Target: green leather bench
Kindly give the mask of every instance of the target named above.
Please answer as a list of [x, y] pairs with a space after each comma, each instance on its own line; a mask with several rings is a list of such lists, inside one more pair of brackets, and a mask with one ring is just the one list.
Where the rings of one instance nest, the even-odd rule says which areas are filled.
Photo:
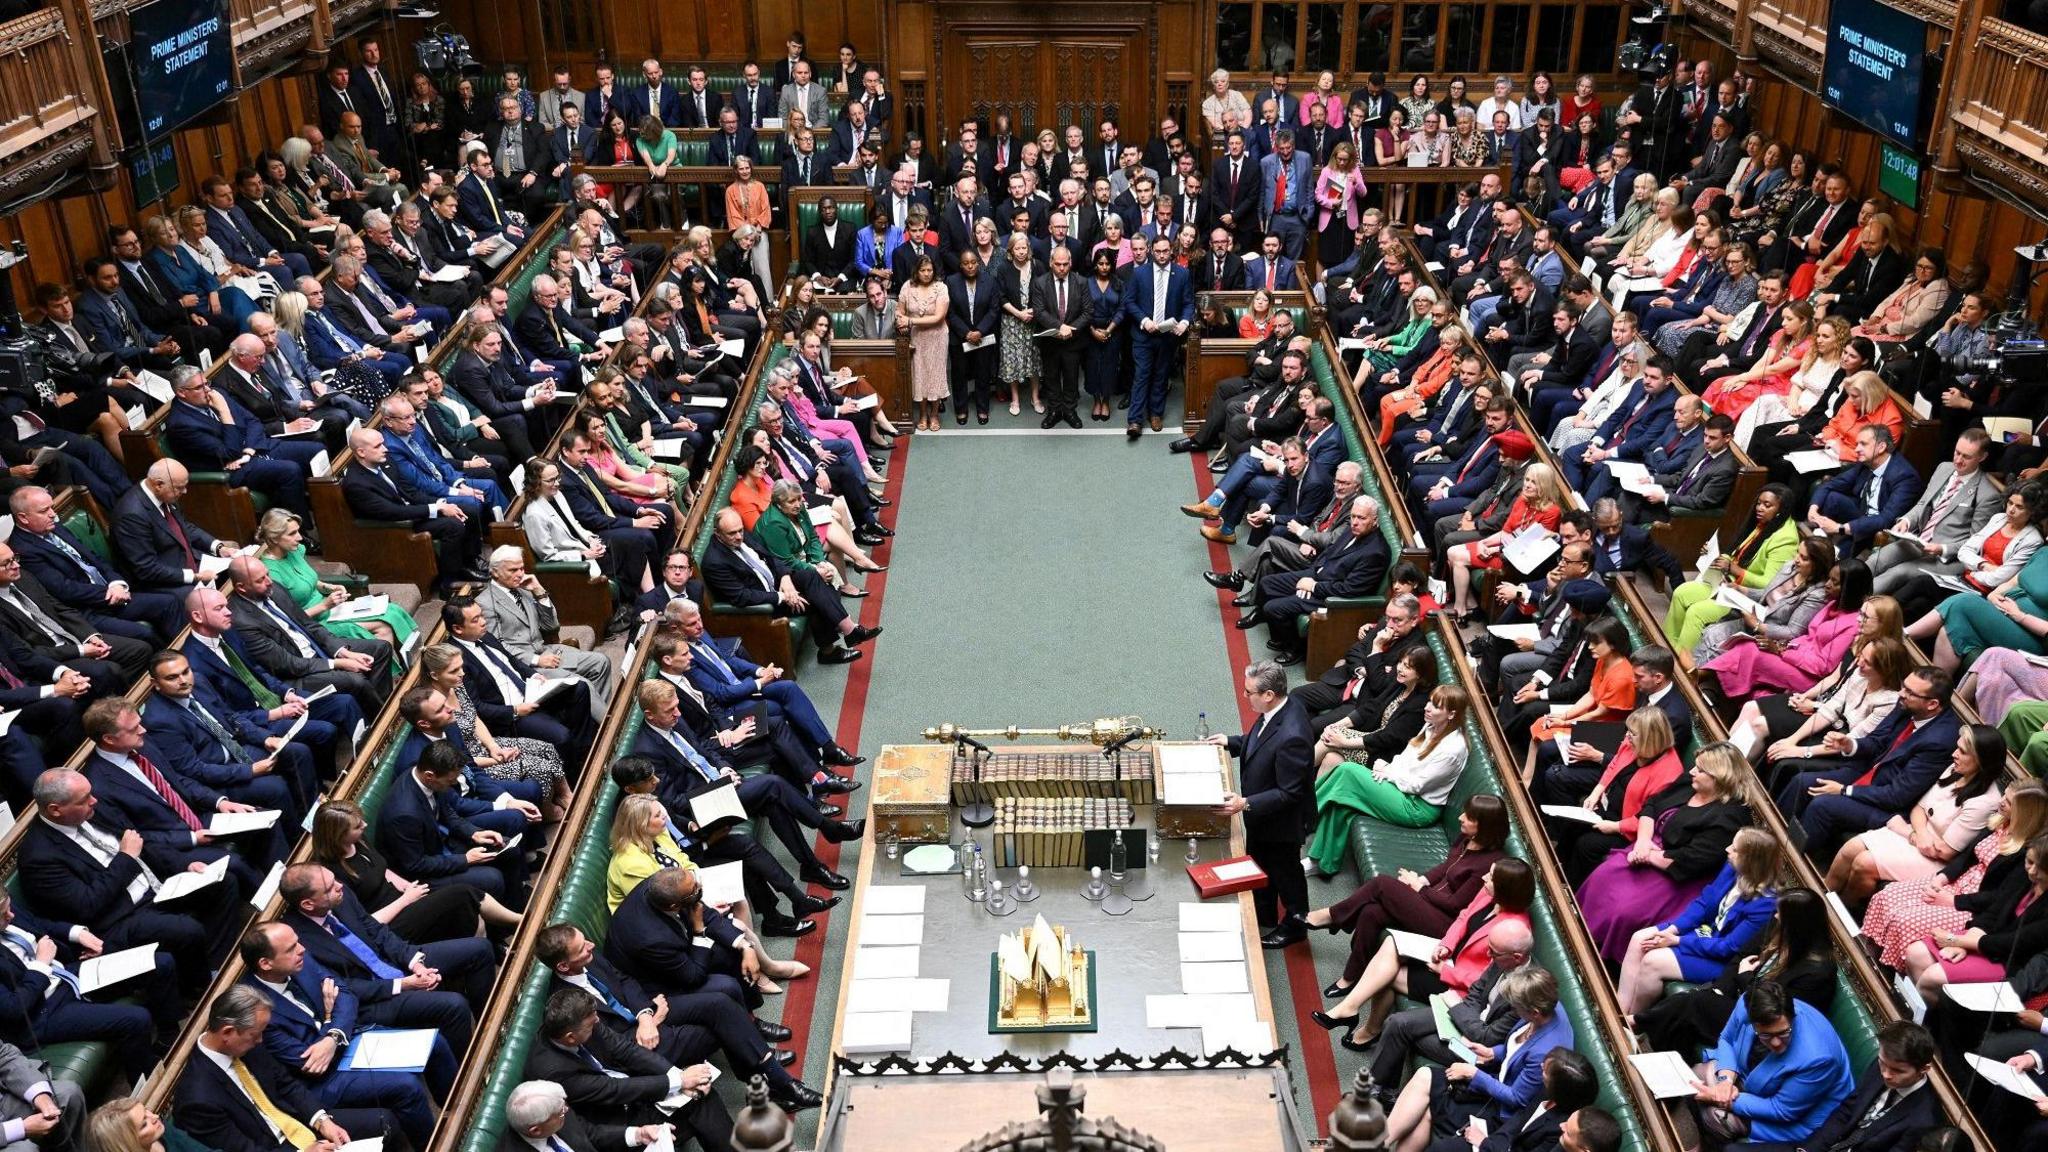
[[[1310, 332], [1309, 321], [1309, 311], [1305, 306], [1291, 305], [1277, 309], [1289, 314], [1293, 321], [1295, 332], [1302, 333]], [[1234, 305], [1227, 309], [1232, 320], [1242, 320], [1250, 311], [1249, 304], [1240, 306]]]
[[[1338, 418], [1336, 423], [1345, 440], [1347, 460], [1363, 462], [1369, 458], [1359, 429], [1345, 417], [1347, 410], [1342, 392], [1346, 386], [1331, 368], [1321, 343], [1310, 346], [1310, 371], [1320, 392], [1332, 402]], [[1326, 603], [1330, 617], [1322, 626], [1344, 629], [1347, 636], [1355, 633], [1357, 627], [1367, 620], [1376, 619], [1385, 606], [1388, 588], [1384, 587], [1367, 596], [1330, 598]], [[1398, 535], [1393, 517], [1381, 516], [1379, 531], [1389, 544], [1391, 556], [1399, 557], [1404, 544]], [[1371, 497], [1385, 508], [1388, 502], [1378, 486], [1374, 471], [1369, 467], [1363, 467], [1361, 494]], [[1298, 634], [1305, 638], [1319, 622], [1311, 615], [1305, 615], [1297, 621]], [[1305, 324], [1302, 308], [1289, 308], [1298, 325]], [[1387, 584], [1391, 583], [1391, 565]]]
[[[737, 607], [715, 604], [706, 606], [707, 625], [715, 635], [737, 635], [747, 641], [750, 657], [758, 663], [774, 663], [792, 671], [804, 646], [807, 630], [802, 617], [776, 618], [770, 606]], [[709, 497], [713, 516], [727, 505], [736, 476], [729, 466], [719, 478]], [[778, 341], [771, 344], [762, 370], [764, 374], [790, 355], [789, 346]], [[693, 557], [701, 572], [701, 561], [713, 535], [707, 526], [692, 545]], [[754, 411], [741, 414], [738, 428], [727, 435], [742, 436], [755, 425]]]
[[689, 167], [701, 167], [710, 165], [708, 140], [689, 139], [679, 141], [677, 154], [679, 165]]
[[[863, 191], [850, 189], [835, 197], [841, 226], [849, 226], [857, 232], [868, 225], [868, 211]], [[807, 235], [812, 228], [818, 225], [820, 217], [817, 200], [805, 199], [796, 202], [795, 210], [797, 218], [796, 225], [800, 236]]]

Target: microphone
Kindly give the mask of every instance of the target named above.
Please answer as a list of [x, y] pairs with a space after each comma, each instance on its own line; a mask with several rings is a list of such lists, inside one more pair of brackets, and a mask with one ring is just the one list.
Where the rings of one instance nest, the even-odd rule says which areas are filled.
[[980, 741], [968, 735], [956, 733], [954, 737], [956, 744], [969, 746], [986, 755], [992, 755], [990, 748]]
[[1103, 753], [1105, 757], [1110, 757], [1135, 741], [1148, 734], [1149, 730], [1142, 728], [1134, 728], [1124, 732], [1104, 747]]

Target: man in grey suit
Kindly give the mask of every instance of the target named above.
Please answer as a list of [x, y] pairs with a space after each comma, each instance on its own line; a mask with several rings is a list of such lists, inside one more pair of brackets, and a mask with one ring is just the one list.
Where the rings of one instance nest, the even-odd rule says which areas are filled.
[[891, 339], [895, 337], [898, 317], [896, 302], [890, 298], [887, 287], [880, 278], [871, 277], [864, 282], [865, 302], [854, 309], [855, 323], [853, 337], [865, 339]]
[[[1981, 428], [1970, 428], [1959, 437], [1951, 461], [1937, 466], [1919, 501], [1893, 526], [1894, 539], [1871, 556], [1871, 570], [1877, 574], [1873, 590], [1893, 596], [1918, 575], [1958, 574], [1964, 569], [1958, 555], [1961, 545], [1977, 533], [2003, 507], [2005, 498], [1983, 471], [1991, 437]], [[1919, 537], [1924, 544], [1897, 538], [1900, 531]]]
[[307, 616], [283, 590], [274, 588], [267, 568], [253, 556], [236, 556], [228, 570], [234, 586], [229, 605], [235, 628], [250, 659], [293, 687], [309, 694], [329, 685], [351, 694], [366, 715], [375, 715], [392, 691], [391, 646], [379, 639], [341, 639]]
[[71, 1148], [80, 1132], [85, 1114], [84, 1096], [76, 1084], [56, 1079], [46, 1064], [32, 1059], [10, 1043], [0, 1042], [0, 1126], [17, 1137], [0, 1146], [0, 1152], [31, 1152], [38, 1148]]
[[590, 684], [594, 715], [603, 717], [613, 686], [611, 661], [601, 653], [547, 641], [545, 634], [559, 630], [557, 611], [537, 577], [526, 570], [525, 550], [513, 544], [494, 549], [489, 558], [490, 579], [476, 598], [485, 615], [487, 630], [515, 655], [539, 668], [541, 675], [576, 675]]
[[800, 60], [793, 67], [793, 81], [782, 89], [778, 103], [778, 115], [787, 123], [791, 108], [800, 109], [804, 115], [806, 125], [816, 130], [829, 130], [830, 126], [827, 96], [823, 85], [814, 82], [809, 62]]
[[1276, 526], [1253, 552], [1249, 561], [1233, 571], [1204, 573], [1211, 586], [1241, 591], [1271, 573], [1298, 571], [1307, 568], [1313, 556], [1344, 539], [1349, 533], [1347, 516], [1351, 502], [1362, 490], [1362, 467], [1357, 461], [1345, 460], [1334, 471], [1332, 481], [1333, 498], [1308, 521], [1293, 521]]

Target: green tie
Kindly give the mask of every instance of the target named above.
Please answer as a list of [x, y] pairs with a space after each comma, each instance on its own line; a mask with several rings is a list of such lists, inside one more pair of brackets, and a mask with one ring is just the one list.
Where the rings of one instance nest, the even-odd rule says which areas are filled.
[[254, 675], [241, 659], [232, 646], [223, 642], [220, 647], [220, 652], [235, 674], [245, 685], [258, 702], [267, 709], [277, 707], [283, 703], [282, 698], [270, 691], [264, 683]]

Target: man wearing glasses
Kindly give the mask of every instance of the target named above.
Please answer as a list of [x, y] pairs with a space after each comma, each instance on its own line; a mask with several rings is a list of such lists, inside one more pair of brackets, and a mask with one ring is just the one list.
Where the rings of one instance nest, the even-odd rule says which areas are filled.
[[1742, 1141], [1801, 1146], [1856, 1088], [1847, 1053], [1825, 1014], [1811, 1005], [1793, 999], [1776, 980], [1757, 980], [1745, 994], [1719, 1044], [1705, 1053], [1696, 1081], [1693, 1114], [1677, 1113], [1681, 1128], [1691, 1118], [1720, 1142]]
[[1953, 681], [1950, 673], [1930, 663], [1907, 675], [1893, 714], [1860, 741], [1843, 732], [1832, 732], [1822, 740], [1825, 754], [1841, 757], [1841, 768], [1796, 774], [1777, 797], [1778, 806], [1804, 833], [1806, 853], [1815, 860], [1831, 861], [1843, 840], [1881, 826], [1908, 810], [1948, 767], [1958, 738], [1958, 720], [1948, 706]]

